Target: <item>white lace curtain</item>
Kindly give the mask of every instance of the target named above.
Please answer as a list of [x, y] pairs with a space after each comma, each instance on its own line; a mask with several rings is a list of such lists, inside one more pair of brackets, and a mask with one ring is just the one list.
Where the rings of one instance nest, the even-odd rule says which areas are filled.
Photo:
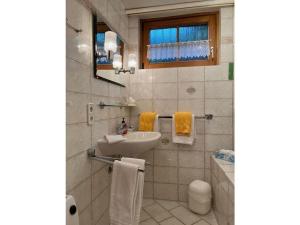
[[148, 45], [147, 53], [147, 57], [149, 61], [154, 63], [157, 62], [170, 62], [178, 60], [183, 60], [181, 61], [190, 60], [201, 60], [208, 59], [210, 53], [208, 40], [202, 40], [198, 41], [181, 42], [171, 43], [166, 43], [160, 44]]

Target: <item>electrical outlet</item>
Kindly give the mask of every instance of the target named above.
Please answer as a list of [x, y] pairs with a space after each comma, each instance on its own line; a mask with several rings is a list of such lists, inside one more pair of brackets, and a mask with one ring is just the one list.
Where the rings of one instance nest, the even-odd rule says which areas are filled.
[[92, 125], [94, 122], [94, 103], [88, 103], [87, 107], [87, 111], [88, 125]]

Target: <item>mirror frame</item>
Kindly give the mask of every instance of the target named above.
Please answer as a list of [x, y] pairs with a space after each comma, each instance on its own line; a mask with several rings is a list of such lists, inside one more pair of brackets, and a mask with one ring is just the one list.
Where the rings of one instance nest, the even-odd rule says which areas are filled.
[[93, 66], [93, 70], [94, 78], [101, 80], [117, 85], [121, 87], [126, 87], [125, 85], [109, 79], [102, 77], [98, 75], [97, 74], [96, 54], [95, 48], [96, 42], [96, 37], [95, 39], [97, 27], [97, 14], [96, 16], [93, 12], [92, 19], [92, 44], [93, 42], [92, 48]]

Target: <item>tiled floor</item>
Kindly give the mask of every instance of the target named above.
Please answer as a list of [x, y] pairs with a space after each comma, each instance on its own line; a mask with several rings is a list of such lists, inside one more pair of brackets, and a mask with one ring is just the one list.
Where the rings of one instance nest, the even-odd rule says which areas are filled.
[[140, 221], [140, 225], [218, 225], [213, 211], [210, 211], [207, 215], [203, 216], [194, 213], [190, 211], [187, 207], [187, 203], [183, 202], [171, 201], [162, 200], [144, 199], [142, 208], [141, 213]]

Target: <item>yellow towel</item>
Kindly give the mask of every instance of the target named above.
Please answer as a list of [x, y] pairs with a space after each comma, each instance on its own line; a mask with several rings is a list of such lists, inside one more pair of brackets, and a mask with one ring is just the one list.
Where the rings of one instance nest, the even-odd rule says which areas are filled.
[[153, 131], [155, 118], [157, 114], [156, 112], [144, 112], [140, 114], [139, 123], [139, 131]]
[[184, 135], [189, 136], [191, 133], [192, 117], [192, 113], [190, 112], [175, 112], [175, 122], [176, 134], [179, 135]]

